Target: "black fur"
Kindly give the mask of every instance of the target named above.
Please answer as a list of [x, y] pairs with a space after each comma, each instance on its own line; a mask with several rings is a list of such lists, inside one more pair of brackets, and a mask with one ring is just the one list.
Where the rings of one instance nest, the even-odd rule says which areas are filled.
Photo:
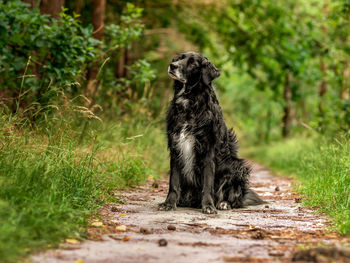
[[159, 205], [159, 210], [175, 210], [177, 206], [181, 206], [201, 208], [204, 213], [216, 213], [216, 209], [240, 208], [246, 205], [255, 205], [264, 203], [249, 187], [249, 180], [250, 168], [244, 160], [238, 157], [238, 144], [236, 136], [232, 130], [227, 129], [220, 106], [211, 83], [213, 79], [219, 77], [220, 73], [211, 62], [200, 54], [195, 52], [187, 52], [174, 57], [169, 67], [169, 75], [174, 79], [174, 96], [167, 113], [167, 129], [168, 145], [170, 152], [170, 181], [169, 192], [165, 202]]

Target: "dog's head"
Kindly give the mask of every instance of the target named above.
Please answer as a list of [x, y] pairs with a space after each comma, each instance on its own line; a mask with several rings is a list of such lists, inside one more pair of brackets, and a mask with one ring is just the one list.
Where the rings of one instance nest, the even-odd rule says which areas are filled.
[[170, 77], [183, 83], [191, 85], [196, 83], [201, 80], [207, 85], [208, 85], [216, 78], [220, 76], [220, 71], [205, 57], [201, 54], [196, 52], [185, 52], [187, 53], [182, 53], [178, 55], [173, 58], [171, 63], [168, 68], [168, 73]]

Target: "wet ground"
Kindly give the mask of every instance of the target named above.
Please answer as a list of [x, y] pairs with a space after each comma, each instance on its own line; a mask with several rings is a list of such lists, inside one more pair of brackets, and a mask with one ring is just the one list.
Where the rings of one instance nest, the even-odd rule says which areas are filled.
[[300, 197], [291, 191], [292, 179], [274, 176], [267, 170], [256, 164], [250, 181], [253, 188], [268, 204], [226, 211], [220, 211], [215, 215], [202, 214], [199, 209], [180, 208], [176, 211], [164, 212], [157, 211], [157, 205], [165, 199], [168, 188], [167, 182], [149, 180], [145, 186], [131, 189], [127, 191], [116, 193], [116, 197], [122, 200], [124, 204], [114, 204], [106, 205], [101, 211], [101, 219], [92, 220], [89, 232], [89, 241], [78, 243], [73, 240], [68, 240], [60, 249], [47, 251], [31, 258], [33, 262], [74, 262], [78, 263], [97, 262], [192, 262], [292, 262], [350, 262], [350, 251], [343, 248], [349, 247], [349, 239], [339, 236], [336, 232], [329, 230], [330, 224], [326, 217], [302, 206]]

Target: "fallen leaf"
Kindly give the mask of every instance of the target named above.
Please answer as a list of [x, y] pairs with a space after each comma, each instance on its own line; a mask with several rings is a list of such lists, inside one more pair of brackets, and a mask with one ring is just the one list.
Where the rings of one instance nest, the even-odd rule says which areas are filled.
[[153, 179], [153, 177], [154, 176], [150, 175], [146, 178], [149, 179]]
[[126, 216], [126, 213], [122, 213], [118, 216], [122, 217]]
[[65, 239], [66, 243], [71, 244], [75, 244], [79, 243], [79, 241], [75, 239], [66, 239], [66, 241]]
[[251, 225], [249, 225], [249, 229], [248, 227], [247, 231], [255, 231], [261, 229], [259, 227]]
[[122, 241], [126, 242], [124, 241], [129, 241], [130, 240], [130, 236], [124, 236], [122, 240]]
[[111, 234], [107, 236], [109, 236], [109, 237], [115, 240], [121, 240], [125, 237], [121, 234]]
[[75, 261], [75, 263], [83, 263], [83, 260], [81, 259], [77, 259], [79, 260]]
[[92, 223], [91, 226], [99, 227], [103, 225], [103, 223], [99, 221], [96, 221]]
[[126, 226], [124, 225], [119, 225], [118, 227], [117, 225], [115, 229], [118, 231], [126, 231]]

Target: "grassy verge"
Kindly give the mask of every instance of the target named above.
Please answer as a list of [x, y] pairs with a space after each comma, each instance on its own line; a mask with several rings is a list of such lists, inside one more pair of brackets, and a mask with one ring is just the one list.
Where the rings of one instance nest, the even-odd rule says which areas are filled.
[[296, 176], [301, 182], [300, 191], [306, 195], [307, 199], [304, 201], [306, 205], [319, 208], [319, 210], [328, 214], [334, 219], [335, 225], [338, 231], [343, 234], [350, 234], [350, 141], [348, 135], [343, 137], [329, 141], [319, 138], [295, 138], [278, 142], [271, 145], [256, 147], [248, 153], [252, 158], [281, 173]]
[[104, 201], [115, 201], [110, 194], [112, 190], [140, 183], [149, 176], [157, 177], [167, 170], [165, 136], [157, 124], [144, 121], [117, 120], [112, 123], [97, 123], [94, 130], [91, 126], [82, 144], [77, 144], [81, 130], [81, 126], [70, 126], [64, 122], [56, 123], [52, 120], [38, 129], [21, 128], [23, 124], [23, 120], [13, 118], [3, 114], [0, 119], [0, 257], [2, 262], [16, 262], [30, 253], [46, 247], [54, 247], [65, 238], [84, 238], [89, 218]]

